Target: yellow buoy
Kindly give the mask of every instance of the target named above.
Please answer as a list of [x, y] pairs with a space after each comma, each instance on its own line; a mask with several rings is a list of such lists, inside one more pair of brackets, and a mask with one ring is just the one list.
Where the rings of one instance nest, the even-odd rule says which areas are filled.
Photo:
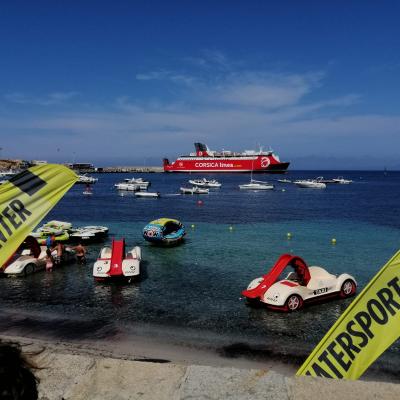
[[230, 226], [229, 229], [230, 230], [232, 231], [233, 230], [233, 226]]
[[293, 236], [292, 235], [289, 231], [287, 234], [287, 238], [289, 239]]
[[336, 238], [332, 238], [331, 242], [332, 244], [336, 244], [337, 240], [336, 242]]
[[193, 225], [192, 223], [191, 228], [194, 229], [195, 227], [194, 223]]

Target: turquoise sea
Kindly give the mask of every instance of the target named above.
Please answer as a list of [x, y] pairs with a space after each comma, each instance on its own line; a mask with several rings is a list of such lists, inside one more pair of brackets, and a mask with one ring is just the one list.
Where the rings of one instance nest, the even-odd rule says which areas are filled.
[[[242, 192], [236, 186], [249, 180], [247, 175], [217, 175], [223, 187], [201, 197], [177, 195], [179, 189], [192, 175], [141, 174], [152, 182], [151, 190], [161, 191], [161, 199], [140, 199], [128, 194], [120, 196], [112, 184], [132, 176], [123, 174], [98, 174], [99, 182], [93, 186], [93, 197], [82, 196], [83, 187], [76, 184], [49, 215], [47, 220], [54, 219], [70, 221], [77, 225], [96, 224], [110, 226], [109, 240], [124, 237], [128, 245], [141, 245], [143, 255], [143, 274], [140, 280], [129, 285], [95, 283], [92, 277], [92, 267], [102, 244], [90, 245], [87, 266], [71, 265], [62, 267], [51, 274], [42, 272], [20, 279], [0, 279], [1, 313], [8, 316], [0, 320], [0, 328], [3, 333], [50, 334], [55, 337], [73, 340], [111, 338], [132, 332], [150, 332], [162, 340], [164, 335], [176, 343], [208, 348], [229, 356], [260, 357], [273, 355], [299, 363], [312, 349], [345, 309], [351, 300], [335, 300], [290, 314], [272, 312], [263, 308], [249, 307], [241, 297], [241, 292], [252, 279], [265, 273], [284, 252], [301, 256], [309, 265], [319, 265], [336, 274], [348, 272], [356, 278], [360, 291], [400, 247], [400, 214], [398, 204], [400, 189], [400, 172], [340, 172], [355, 182], [350, 185], [330, 185], [324, 190], [299, 189], [293, 185], [276, 182], [277, 176], [264, 175], [257, 178], [273, 182], [276, 190], [263, 192]], [[187, 235], [184, 245], [170, 248], [155, 247], [144, 241], [140, 233], [147, 222], [158, 217], [178, 218], [186, 225]], [[400, 347], [397, 341], [381, 358], [375, 367], [395, 373], [400, 371]], [[284, 177], [292, 179], [322, 176], [329, 178], [339, 176], [337, 172], [299, 171], [289, 173]]]

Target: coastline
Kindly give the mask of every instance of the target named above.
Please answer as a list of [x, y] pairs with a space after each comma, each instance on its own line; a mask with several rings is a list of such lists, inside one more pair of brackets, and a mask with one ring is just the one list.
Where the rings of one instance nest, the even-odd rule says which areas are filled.
[[[20, 343], [23, 353], [35, 363], [38, 369], [34, 371], [39, 380], [39, 400], [72, 399], [177, 399], [219, 399], [228, 398], [235, 399], [314, 400], [347, 399], [378, 399], [388, 400], [400, 397], [400, 384], [371, 381], [340, 381], [321, 378], [295, 377], [293, 369], [287, 365], [282, 370], [278, 362], [243, 365], [234, 360], [229, 363], [211, 358], [204, 359], [195, 352], [183, 352], [177, 347], [162, 351], [156, 346], [147, 347], [135, 342], [128, 352], [124, 349], [106, 346], [102, 343], [87, 344], [35, 339], [25, 337], [0, 335], [1, 339]], [[155, 355], [164, 356], [168, 354], [172, 360], [152, 357]]]

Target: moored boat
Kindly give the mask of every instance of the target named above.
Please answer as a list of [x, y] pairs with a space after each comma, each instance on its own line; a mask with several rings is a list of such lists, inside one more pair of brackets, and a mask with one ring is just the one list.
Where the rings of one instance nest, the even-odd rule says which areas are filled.
[[116, 183], [114, 186], [119, 190], [133, 191], [146, 190], [151, 184], [149, 181], [145, 181], [141, 178], [129, 178], [131, 179], [126, 179], [125, 178], [123, 182]]
[[92, 177], [85, 174], [83, 175], [78, 175], [78, 181], [75, 183], [80, 184], [93, 184], [97, 182], [99, 180], [96, 178]]
[[195, 143], [196, 152], [188, 155], [181, 156], [175, 161], [170, 163], [168, 159], [163, 159], [164, 172], [194, 172], [198, 173], [205, 172], [258, 172], [281, 173], [285, 172], [289, 166], [289, 162], [281, 162], [278, 156], [272, 150], [264, 151], [261, 147], [258, 151], [252, 150], [247, 150], [243, 152], [235, 152], [223, 150], [219, 152], [210, 150], [205, 144], [199, 143]]
[[333, 183], [344, 184], [349, 184], [353, 183], [353, 181], [348, 179], [345, 179], [341, 176], [340, 176], [336, 178], [331, 179], [335, 182]]
[[189, 180], [189, 183], [195, 186], [201, 187], [212, 188], [219, 188], [223, 185], [214, 179], [212, 180], [208, 180], [205, 178], [201, 179]]
[[242, 184], [238, 187], [242, 190], [270, 190], [274, 189], [274, 185], [264, 181], [260, 181], [252, 179], [251, 178], [250, 183], [246, 184]]
[[195, 187], [189, 188], [185, 187], [181, 187], [180, 190], [182, 194], [207, 194], [209, 193], [209, 189], [207, 188], [202, 188], [194, 186]]
[[315, 180], [297, 180], [293, 183], [297, 186], [301, 188], [321, 189], [325, 189], [326, 188], [326, 184], [322, 182]]
[[135, 197], [152, 198], [159, 198], [161, 196], [159, 192], [145, 192], [139, 191], [134, 193]]

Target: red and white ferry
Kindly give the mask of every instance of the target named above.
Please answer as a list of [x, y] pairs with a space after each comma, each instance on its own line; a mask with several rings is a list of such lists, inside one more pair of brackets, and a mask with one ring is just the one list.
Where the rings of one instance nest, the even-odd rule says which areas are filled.
[[285, 173], [289, 165], [289, 162], [281, 162], [279, 158], [272, 150], [263, 151], [261, 147], [258, 151], [252, 150], [247, 150], [240, 153], [224, 150], [220, 152], [210, 150], [207, 145], [200, 143], [194, 143], [196, 152], [185, 156], [181, 156], [171, 164], [168, 159], [163, 159], [164, 172], [195, 172], [199, 173], [204, 172], [210, 173], [219, 172], [256, 172]]

